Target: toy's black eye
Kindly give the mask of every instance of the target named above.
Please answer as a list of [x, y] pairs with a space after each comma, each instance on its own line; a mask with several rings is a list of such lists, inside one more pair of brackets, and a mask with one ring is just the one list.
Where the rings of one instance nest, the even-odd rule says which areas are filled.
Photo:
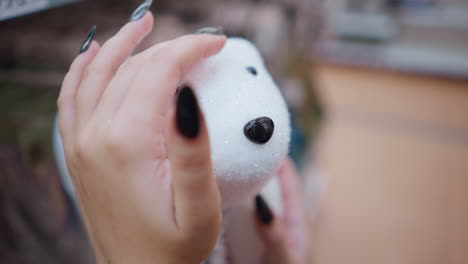
[[249, 66], [245, 69], [247, 69], [247, 71], [256, 76], [257, 76], [258, 73], [256, 68], [252, 66]]

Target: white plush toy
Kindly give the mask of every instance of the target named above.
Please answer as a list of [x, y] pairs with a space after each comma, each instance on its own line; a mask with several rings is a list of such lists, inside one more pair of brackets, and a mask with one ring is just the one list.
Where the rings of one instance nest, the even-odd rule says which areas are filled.
[[[287, 154], [290, 137], [290, 122], [288, 110], [280, 91], [270, 76], [256, 47], [247, 40], [239, 38], [229, 38], [222, 51], [195, 66], [186, 77], [184, 84], [192, 87], [197, 95], [201, 109], [205, 117], [210, 139], [212, 164], [222, 198], [223, 210], [223, 229], [217, 244], [206, 263], [215, 264], [226, 264], [228, 259], [234, 264], [259, 264], [264, 249], [256, 231], [254, 219], [254, 196], [260, 192], [276, 214], [281, 216], [281, 192], [276, 173]], [[73, 195], [72, 184], [66, 168], [60, 136], [55, 127], [54, 138], [54, 148], [58, 165], [65, 187], [69, 193]]]

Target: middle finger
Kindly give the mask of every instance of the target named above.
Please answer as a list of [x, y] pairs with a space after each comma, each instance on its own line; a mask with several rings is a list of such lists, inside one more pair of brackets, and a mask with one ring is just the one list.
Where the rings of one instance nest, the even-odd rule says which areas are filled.
[[104, 92], [96, 109], [96, 113], [95, 115], [97, 119], [106, 120], [111, 120], [123, 101], [128, 89], [138, 73], [150, 57], [168, 44], [168, 42], [163, 42], [147, 49], [131, 57], [120, 67], [115, 76], [111, 81]]

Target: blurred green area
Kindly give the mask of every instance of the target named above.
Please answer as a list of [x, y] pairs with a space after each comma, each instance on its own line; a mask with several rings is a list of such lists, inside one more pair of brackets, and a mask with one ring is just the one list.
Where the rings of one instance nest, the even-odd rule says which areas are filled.
[[0, 121], [2, 125], [0, 132], [0, 143], [15, 142], [19, 142], [30, 161], [35, 164], [41, 161], [51, 159], [51, 130], [56, 110], [56, 100], [58, 96], [59, 87], [35, 86], [9, 82], [0, 82], [0, 111], [3, 115], [0, 115]]

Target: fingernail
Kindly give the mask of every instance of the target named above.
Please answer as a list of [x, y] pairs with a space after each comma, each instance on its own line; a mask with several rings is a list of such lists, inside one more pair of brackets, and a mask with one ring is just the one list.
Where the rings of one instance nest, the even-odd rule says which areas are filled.
[[185, 137], [189, 139], [193, 139], [197, 137], [199, 130], [199, 124], [200, 120], [198, 104], [192, 89], [186, 86], [181, 88], [177, 95], [176, 104], [176, 121], [177, 127], [181, 134]]
[[83, 53], [88, 50], [89, 47], [91, 43], [94, 38], [96, 31], [97, 28], [95, 24], [90, 30], [88, 33], [88, 34], [80, 49], [80, 54]]
[[132, 14], [129, 20], [129, 22], [131, 22], [136, 21], [140, 19], [144, 16], [151, 5], [152, 4], [152, 0], [146, 0], [137, 7]]
[[274, 217], [272, 212], [268, 205], [261, 195], [257, 195], [255, 198], [255, 203], [257, 215], [258, 219], [264, 224], [269, 225], [273, 221]]
[[223, 27], [206, 27], [198, 30], [194, 33], [192, 34], [196, 35], [205, 34], [220, 35], [224, 35], [224, 32]]

